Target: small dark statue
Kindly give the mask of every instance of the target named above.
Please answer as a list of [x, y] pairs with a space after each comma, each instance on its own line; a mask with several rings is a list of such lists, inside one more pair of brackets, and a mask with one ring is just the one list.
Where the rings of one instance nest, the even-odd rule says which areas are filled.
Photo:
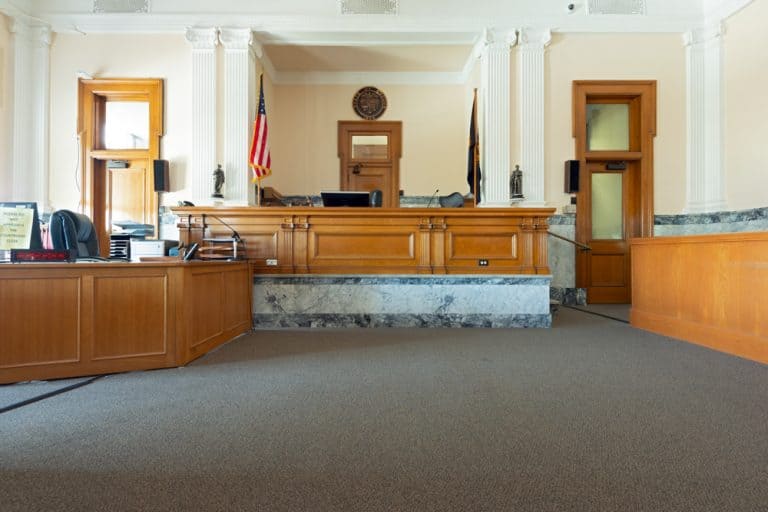
[[522, 171], [518, 165], [516, 165], [514, 170], [511, 172], [510, 181], [510, 197], [513, 199], [518, 199], [523, 198], [522, 183]]
[[223, 198], [222, 189], [225, 182], [225, 174], [220, 163], [217, 168], [213, 173], [214, 183], [214, 192], [211, 197], [218, 198]]

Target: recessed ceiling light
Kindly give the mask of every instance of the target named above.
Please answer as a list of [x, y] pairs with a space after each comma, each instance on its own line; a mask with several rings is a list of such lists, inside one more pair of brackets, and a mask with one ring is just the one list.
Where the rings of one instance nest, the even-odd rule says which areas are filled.
[[341, 14], [377, 14], [396, 15], [398, 12], [398, 0], [340, 0], [340, 10]]
[[594, 15], [646, 15], [646, 9], [645, 0], [588, 0], [587, 7], [587, 14]]
[[149, 13], [149, 0], [94, 0], [93, 5], [93, 13]]

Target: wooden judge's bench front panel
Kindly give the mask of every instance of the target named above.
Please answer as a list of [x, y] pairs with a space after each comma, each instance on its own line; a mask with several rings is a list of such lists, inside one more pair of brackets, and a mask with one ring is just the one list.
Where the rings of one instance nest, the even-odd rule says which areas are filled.
[[225, 224], [229, 225], [245, 240], [247, 256], [255, 273], [272, 274], [550, 274], [547, 259], [547, 220], [555, 211], [547, 208], [390, 208], [350, 208], [296, 207], [287, 208], [257, 207], [181, 207], [172, 209], [179, 218], [180, 240], [188, 245], [212, 237], [230, 237], [232, 232]]

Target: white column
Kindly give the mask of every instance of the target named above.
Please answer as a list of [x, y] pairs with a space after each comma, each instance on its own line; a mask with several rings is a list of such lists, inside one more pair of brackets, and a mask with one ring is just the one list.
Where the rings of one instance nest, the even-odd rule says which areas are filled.
[[248, 205], [251, 176], [248, 164], [252, 123], [250, 104], [251, 92], [255, 86], [252, 80], [252, 65], [251, 52], [252, 30], [245, 28], [220, 28], [220, 39], [224, 49], [224, 167], [226, 174], [226, 182], [225, 199], [228, 204]]
[[719, 24], [685, 33], [684, 38], [686, 49], [687, 96], [687, 202], [684, 211], [688, 213], [714, 212], [726, 208], [724, 170], [722, 156], [723, 99], [721, 93], [722, 76], [721, 59], [722, 54], [721, 25]]
[[191, 112], [192, 116], [190, 159], [187, 173], [192, 201], [198, 204], [212, 203], [213, 181], [212, 175], [216, 167], [216, 143], [217, 137], [216, 114], [216, 102], [217, 98], [216, 83], [217, 74], [216, 65], [216, 47], [218, 39], [218, 32], [216, 28], [189, 28], [185, 36], [192, 47], [192, 99]]
[[14, 19], [10, 30], [14, 35], [14, 65], [13, 122], [11, 166], [12, 172], [12, 199], [22, 201], [37, 201], [39, 211], [50, 210], [48, 158], [49, 135], [50, 44], [52, 35], [48, 27], [32, 26], [22, 19]]
[[520, 167], [523, 173], [524, 206], [544, 206], [545, 200], [545, 49], [551, 40], [551, 32], [547, 29], [522, 29], [520, 33], [518, 47], [519, 75], [520, 134], [521, 146]]
[[515, 43], [517, 36], [513, 33], [496, 33], [486, 30], [486, 45], [481, 55], [481, 96], [480, 100], [481, 150], [482, 193], [480, 207], [496, 207], [509, 206], [510, 138], [510, 49]]

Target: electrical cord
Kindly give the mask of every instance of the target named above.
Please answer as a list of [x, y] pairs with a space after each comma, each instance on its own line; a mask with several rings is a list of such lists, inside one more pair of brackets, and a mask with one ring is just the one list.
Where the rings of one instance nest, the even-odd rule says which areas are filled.
[[630, 322], [626, 320], [601, 313], [590, 311], [576, 307], [562, 304], [558, 306], [561, 306], [570, 309], [593, 315], [617, 321], [626, 324], [630, 324]]
[[99, 379], [103, 378], [105, 375], [99, 375], [77, 383], [46, 393], [0, 408], [0, 414], [2, 414], [51, 397], [88, 385]]

